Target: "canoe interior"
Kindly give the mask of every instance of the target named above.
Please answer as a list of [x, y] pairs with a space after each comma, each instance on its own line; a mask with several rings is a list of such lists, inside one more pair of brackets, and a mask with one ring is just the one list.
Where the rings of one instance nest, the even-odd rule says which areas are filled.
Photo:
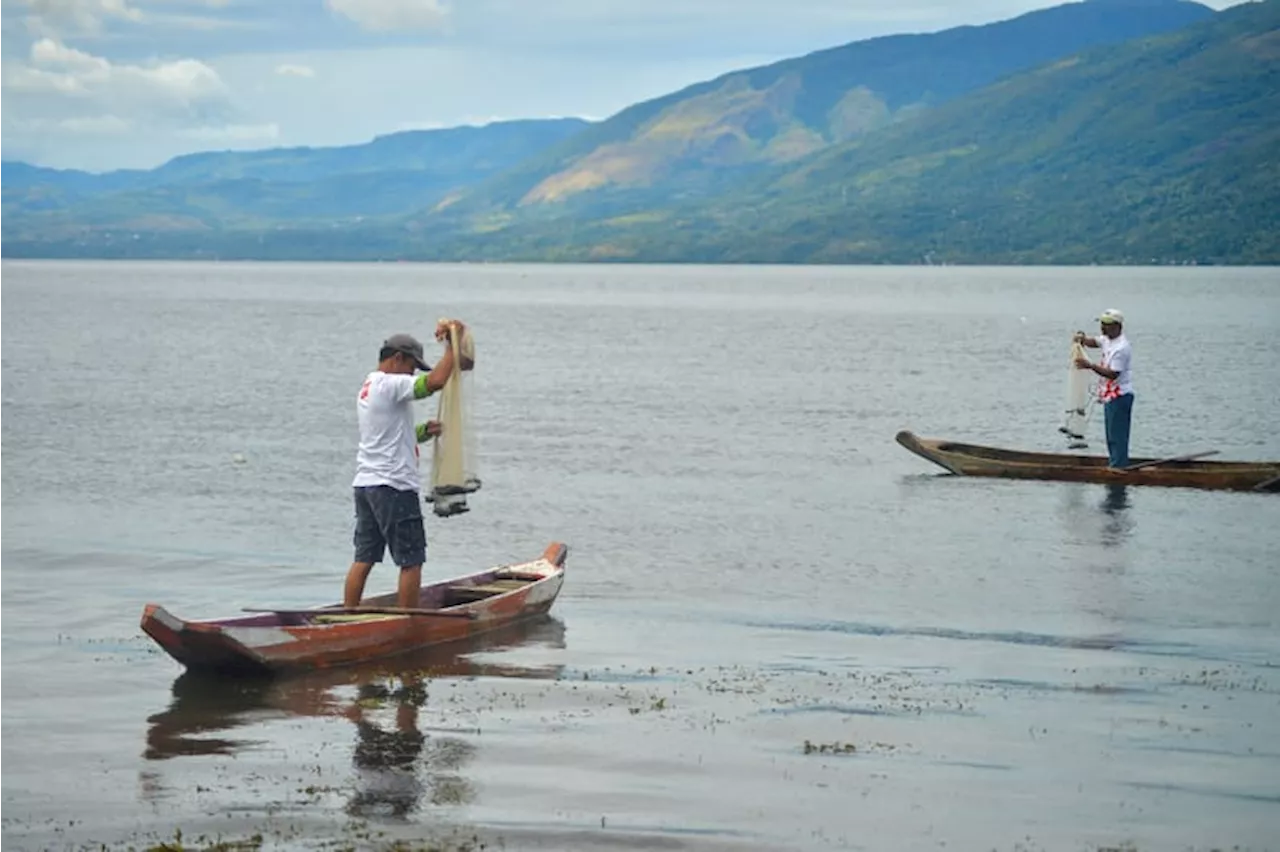
[[[422, 586], [420, 592], [419, 609], [457, 610], [465, 605], [510, 592], [547, 578], [540, 574], [527, 574], [511, 568], [499, 568], [471, 575]], [[199, 623], [224, 627], [241, 626], [269, 627], [278, 626], [331, 625], [396, 618], [396, 614], [362, 613], [358, 614], [326, 613], [326, 609], [342, 610], [342, 603], [305, 611], [273, 612], [206, 620]], [[361, 607], [397, 606], [397, 593], [392, 593], [366, 598], [361, 601]]]
[[[1037, 465], [1049, 467], [1068, 467], [1098, 469], [1108, 469], [1108, 458], [1101, 456], [1028, 452], [950, 441], [931, 441], [919, 439], [924, 447], [944, 454], [965, 456], [969, 458], [1023, 465]], [[1160, 465], [1160, 469], [1187, 471], [1203, 470], [1207, 472], [1231, 470], [1251, 470], [1271, 467], [1266, 463], [1243, 462], [1190, 459], [1191, 460], [1165, 461]], [[1132, 457], [1129, 464], [1137, 464], [1160, 460], [1156, 457]]]

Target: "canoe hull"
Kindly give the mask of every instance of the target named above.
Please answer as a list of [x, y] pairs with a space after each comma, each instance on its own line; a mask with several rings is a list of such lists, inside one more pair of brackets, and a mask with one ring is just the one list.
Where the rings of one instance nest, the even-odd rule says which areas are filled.
[[[553, 542], [536, 561], [503, 566], [424, 586], [421, 591], [421, 608], [439, 614], [342, 613], [340, 604], [308, 610], [284, 610], [247, 616], [198, 621], [180, 619], [158, 604], [145, 605], [140, 626], [170, 656], [189, 670], [215, 672], [279, 672], [336, 667], [396, 656], [431, 646], [461, 641], [549, 613], [563, 584], [567, 546]], [[395, 607], [395, 593], [361, 601], [362, 608]]]
[[[1109, 468], [1107, 457], [1023, 452], [994, 447], [918, 437], [908, 430], [898, 432], [895, 440], [907, 450], [957, 475], [966, 476], [1101, 483], [1105, 484], [1159, 486], [1238, 491], [1280, 491], [1280, 462], [1242, 462], [1197, 460], [1165, 461], [1160, 464], [1128, 471]], [[1130, 464], [1139, 464], [1157, 459], [1133, 458]]]

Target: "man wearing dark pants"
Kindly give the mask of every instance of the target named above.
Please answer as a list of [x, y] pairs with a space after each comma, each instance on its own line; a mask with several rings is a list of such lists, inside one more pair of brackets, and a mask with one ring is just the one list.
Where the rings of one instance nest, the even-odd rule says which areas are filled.
[[1102, 350], [1100, 363], [1095, 364], [1084, 358], [1077, 358], [1076, 366], [1082, 369], [1089, 369], [1103, 378], [1097, 394], [1104, 405], [1104, 420], [1110, 468], [1122, 468], [1128, 466], [1131, 416], [1134, 398], [1131, 376], [1132, 357], [1130, 344], [1123, 332], [1124, 316], [1119, 310], [1108, 309], [1098, 317], [1102, 335], [1096, 338], [1077, 332], [1074, 339], [1085, 346]]
[[[439, 433], [441, 425], [433, 420], [414, 426], [412, 403], [443, 388], [454, 369], [452, 347], [446, 348], [445, 354], [433, 369], [424, 362], [422, 344], [408, 334], [395, 334], [382, 343], [377, 368], [366, 376], [358, 395], [357, 410], [360, 437], [357, 455], [357, 469], [353, 482], [356, 524], [353, 540], [355, 554], [344, 585], [344, 607], [358, 607], [372, 566], [381, 561], [387, 548], [399, 569], [398, 606], [417, 608], [426, 544], [424, 524], [420, 503], [419, 444]], [[442, 324], [435, 329], [438, 341], [447, 335], [449, 326]]]

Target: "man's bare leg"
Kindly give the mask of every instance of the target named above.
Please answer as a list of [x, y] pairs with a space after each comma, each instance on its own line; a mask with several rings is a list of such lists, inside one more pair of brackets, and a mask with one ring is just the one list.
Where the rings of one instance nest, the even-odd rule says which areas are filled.
[[419, 605], [419, 594], [421, 583], [421, 564], [412, 566], [402, 567], [399, 574], [398, 591], [398, 605], [403, 608], [417, 609]]
[[353, 562], [347, 574], [344, 589], [344, 607], [349, 608], [358, 606], [363, 596], [363, 592], [369, 575], [374, 563]]

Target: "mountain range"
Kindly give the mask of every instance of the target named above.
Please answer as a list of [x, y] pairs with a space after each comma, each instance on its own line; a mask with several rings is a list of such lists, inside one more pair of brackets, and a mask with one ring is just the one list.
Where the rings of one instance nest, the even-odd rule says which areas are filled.
[[1275, 263], [1280, 250], [1280, 1], [1249, 2], [1220, 12], [1186, 0], [1085, 0], [986, 25], [870, 39], [722, 76], [623, 110], [605, 121], [537, 120], [394, 134], [357, 146], [201, 153], [176, 158], [156, 169], [93, 174], [3, 163], [4, 256], [862, 263]]

